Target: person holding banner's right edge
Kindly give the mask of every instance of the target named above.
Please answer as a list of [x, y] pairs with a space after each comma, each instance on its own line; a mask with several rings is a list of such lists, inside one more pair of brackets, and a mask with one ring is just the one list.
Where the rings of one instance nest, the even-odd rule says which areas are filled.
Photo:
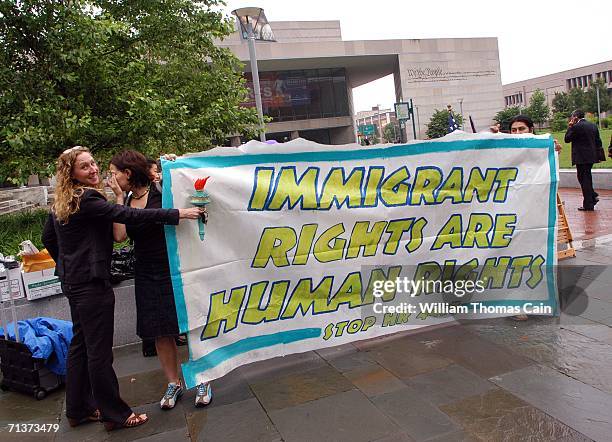
[[[533, 120], [529, 117], [525, 115], [517, 115], [511, 119], [509, 123], [509, 127], [510, 133], [514, 135], [529, 134], [535, 134], [534, 125]], [[528, 320], [528, 315], [524, 314], [520, 314], [509, 317], [516, 321], [524, 321]], [[559, 142], [555, 139], [553, 139], [555, 148], [555, 151], [560, 152], [561, 150], [561, 146]], [[495, 128], [495, 130], [492, 126], [491, 131], [495, 133], [499, 131], [499, 127]]]

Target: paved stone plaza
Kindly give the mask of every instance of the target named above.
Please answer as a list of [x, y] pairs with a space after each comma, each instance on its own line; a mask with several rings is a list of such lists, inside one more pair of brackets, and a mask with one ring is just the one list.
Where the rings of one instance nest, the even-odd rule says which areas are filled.
[[[564, 314], [559, 318], [532, 318], [523, 323], [504, 318], [465, 322], [422, 332], [408, 333], [265, 361], [239, 368], [214, 383], [214, 402], [204, 410], [193, 408], [194, 391], [187, 392], [174, 410], [161, 411], [158, 402], [166, 384], [156, 358], [143, 358], [139, 344], [115, 349], [115, 365], [124, 399], [138, 411], [148, 413], [151, 422], [137, 428], [107, 433], [101, 424], [89, 424], [71, 430], [63, 414], [64, 391], [58, 391], [41, 401], [13, 392], [0, 392], [0, 440], [99, 441], [103, 440], [182, 441], [508, 441], [612, 441], [612, 273], [607, 266], [612, 258], [612, 235], [601, 236], [591, 231], [593, 222], [602, 227], [611, 214], [603, 209], [592, 214], [574, 214], [577, 195], [567, 192], [562, 194], [578, 241], [583, 247], [576, 258], [561, 262], [560, 276], [571, 274], [579, 266], [587, 266], [578, 283], [585, 292], [574, 299], [568, 310], [579, 315]], [[7, 423], [60, 423], [58, 434], [9, 434]], [[609, 195], [603, 193], [601, 206], [608, 205]]]

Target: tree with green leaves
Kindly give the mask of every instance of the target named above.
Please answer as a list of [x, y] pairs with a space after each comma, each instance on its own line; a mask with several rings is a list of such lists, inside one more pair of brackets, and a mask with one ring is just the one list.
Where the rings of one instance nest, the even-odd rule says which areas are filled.
[[597, 101], [597, 90], [599, 90], [599, 99], [601, 112], [605, 112], [612, 109], [612, 100], [608, 94], [606, 84], [602, 78], [600, 78], [590, 84], [584, 95], [584, 111], [597, 115], [598, 110]]
[[501, 131], [508, 132], [510, 131], [509, 123], [512, 118], [520, 114], [521, 114], [521, 109], [517, 106], [511, 106], [500, 111], [494, 116], [493, 120], [501, 125]]
[[255, 110], [241, 106], [248, 96], [239, 62], [228, 50], [215, 46], [214, 40], [227, 36], [233, 30], [231, 20], [219, 11], [220, 0], [158, 0], [136, 1], [112, 0], [70, 0], [58, 1], [36, 0], [0, 0], [0, 181], [23, 182], [29, 174], [51, 175], [57, 157], [65, 148], [78, 144], [89, 146], [98, 160], [104, 162], [117, 150], [133, 148], [153, 157], [164, 152], [181, 153], [204, 150], [223, 141], [228, 134], [237, 133], [253, 136], [260, 129]]
[[572, 107], [572, 111], [578, 109], [584, 109], [585, 101], [585, 91], [581, 88], [577, 87], [569, 90], [568, 94], [569, 96]]
[[400, 130], [399, 123], [395, 121], [392, 121], [385, 126], [384, 125], [383, 132], [383, 138], [385, 142], [390, 143], [395, 143], [399, 142], [401, 133]]
[[525, 114], [529, 116], [533, 121], [536, 124], [540, 127], [548, 120], [550, 113], [550, 109], [546, 102], [546, 98], [544, 94], [540, 89], [536, 89], [531, 96], [529, 102], [529, 106], [525, 110]]
[[[447, 110], [438, 110], [436, 109], [429, 122], [427, 125], [427, 129], [426, 134], [427, 138], [432, 139], [442, 137], [448, 133], [448, 118], [449, 114]], [[453, 113], [454, 119], [458, 126], [462, 126], [463, 120], [462, 115]]]
[[557, 132], [566, 131], [568, 127], [568, 118], [569, 114], [567, 115], [563, 112], [558, 112], [553, 114], [553, 118], [551, 120], [551, 127], [552, 131]]
[[552, 106], [553, 114], [560, 114], [564, 116], [564, 117], [568, 117], [575, 108], [569, 94], [565, 92], [555, 92], [555, 95], [552, 101]]

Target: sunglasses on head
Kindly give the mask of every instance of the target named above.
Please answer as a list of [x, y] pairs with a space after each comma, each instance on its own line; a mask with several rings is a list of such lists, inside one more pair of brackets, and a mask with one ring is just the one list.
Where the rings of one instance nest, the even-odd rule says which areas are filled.
[[69, 148], [63, 151], [62, 155], [65, 154], [67, 154], [73, 151], [82, 150], [84, 151], [88, 149], [87, 148], [83, 146], [76, 146]]

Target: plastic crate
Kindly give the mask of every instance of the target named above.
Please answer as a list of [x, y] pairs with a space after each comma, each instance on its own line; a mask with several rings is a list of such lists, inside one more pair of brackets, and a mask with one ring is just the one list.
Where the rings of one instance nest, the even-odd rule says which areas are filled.
[[3, 377], [0, 387], [4, 390], [12, 390], [33, 395], [36, 399], [41, 400], [50, 392], [62, 386], [64, 382], [64, 377], [56, 374], [48, 370], [44, 363], [43, 359], [34, 358], [26, 345], [0, 337], [0, 365]]

